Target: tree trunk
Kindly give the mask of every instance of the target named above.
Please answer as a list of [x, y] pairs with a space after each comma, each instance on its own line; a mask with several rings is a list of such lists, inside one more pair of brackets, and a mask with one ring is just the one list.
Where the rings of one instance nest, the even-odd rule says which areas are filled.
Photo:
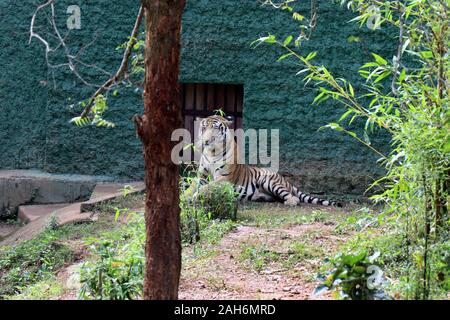
[[146, 236], [145, 251], [146, 258], [143, 299], [177, 299], [179, 280], [181, 268], [181, 245], [179, 223], [180, 207], [179, 209], [178, 166], [171, 161], [171, 151], [174, 144], [170, 141], [173, 130], [181, 127], [181, 107], [180, 90], [178, 82], [179, 66], [181, 18], [186, 0], [141, 0], [145, 10], [145, 26], [146, 36], [144, 102], [144, 116], [135, 116], [136, 130], [143, 144], [145, 167], [146, 198], [145, 207]]

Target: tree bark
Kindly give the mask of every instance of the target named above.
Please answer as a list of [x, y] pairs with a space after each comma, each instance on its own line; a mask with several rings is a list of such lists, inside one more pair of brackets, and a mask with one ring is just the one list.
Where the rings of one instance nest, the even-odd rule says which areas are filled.
[[181, 245], [179, 223], [180, 210], [179, 205], [178, 166], [171, 161], [171, 151], [174, 144], [171, 140], [171, 135], [174, 130], [181, 127], [181, 105], [180, 88], [178, 83], [179, 65], [181, 18], [186, 0], [141, 0], [145, 10], [145, 26], [146, 36], [144, 102], [144, 116], [135, 116], [136, 130], [143, 144], [143, 149], [145, 165], [145, 180], [147, 192], [145, 206], [146, 235], [145, 252], [146, 257], [143, 299], [177, 299], [179, 280], [181, 268]]

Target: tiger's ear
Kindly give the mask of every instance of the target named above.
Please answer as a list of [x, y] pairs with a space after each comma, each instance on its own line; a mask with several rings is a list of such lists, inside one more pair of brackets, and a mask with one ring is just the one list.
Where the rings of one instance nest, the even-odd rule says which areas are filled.
[[226, 121], [227, 126], [231, 126], [232, 125], [234, 121], [234, 117], [232, 116], [227, 116], [225, 117], [227, 121], [227, 123]]

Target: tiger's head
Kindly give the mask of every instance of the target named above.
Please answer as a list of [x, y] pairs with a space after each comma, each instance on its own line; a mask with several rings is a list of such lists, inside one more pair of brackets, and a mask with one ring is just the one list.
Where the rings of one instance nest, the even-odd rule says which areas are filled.
[[201, 120], [199, 128], [199, 132], [200, 142], [204, 150], [215, 153], [225, 148], [227, 142], [233, 141], [233, 138], [229, 130], [229, 126], [233, 123], [222, 116], [215, 115], [208, 117]]

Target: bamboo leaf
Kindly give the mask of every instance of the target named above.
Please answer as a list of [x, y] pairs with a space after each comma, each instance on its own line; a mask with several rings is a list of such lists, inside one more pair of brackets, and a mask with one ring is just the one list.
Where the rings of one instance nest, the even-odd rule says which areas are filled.
[[283, 44], [284, 46], [288, 46], [291, 42], [293, 40], [293, 36], [291, 35], [290, 35], [284, 40]]
[[379, 65], [386, 65], [388, 64], [387, 60], [386, 60], [379, 55], [374, 53], [372, 53], [372, 54], [376, 61]]

